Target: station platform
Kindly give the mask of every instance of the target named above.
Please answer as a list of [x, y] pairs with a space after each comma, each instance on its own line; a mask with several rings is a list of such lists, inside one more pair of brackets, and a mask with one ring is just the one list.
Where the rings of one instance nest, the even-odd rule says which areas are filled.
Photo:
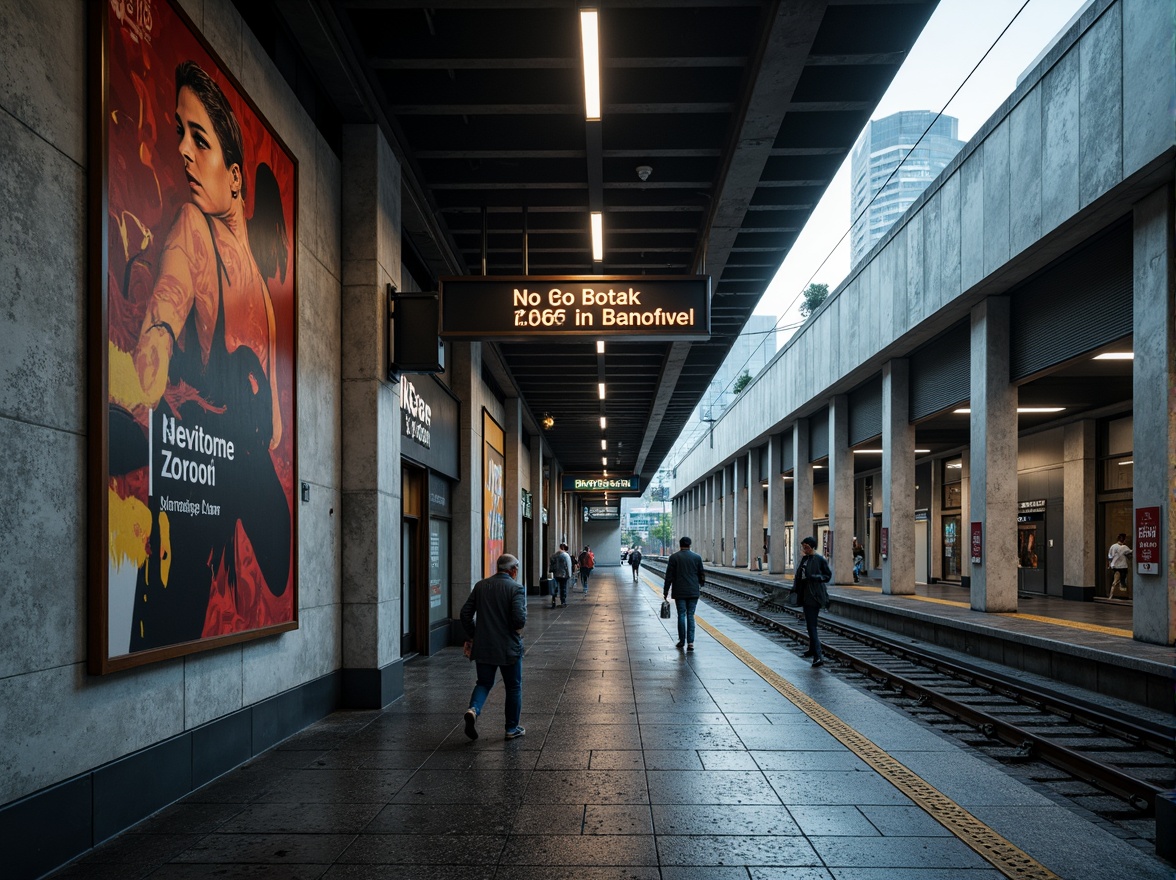
[[[859, 584], [830, 585], [831, 615], [935, 645], [979, 661], [1023, 672], [1129, 706], [1145, 707], [1167, 716], [1169, 723], [1176, 707], [1173, 690], [1176, 683], [1176, 652], [1171, 646], [1155, 645], [1133, 640], [1132, 607], [1125, 603], [1071, 601], [1039, 594], [1021, 593], [1016, 613], [986, 613], [970, 609], [968, 590], [950, 583], [914, 584], [914, 594], [883, 595], [880, 581], [866, 578]], [[708, 564], [708, 572], [752, 586], [790, 584], [791, 574], [770, 574]]]
[[825, 880], [1063, 878], [1070, 880], [1169, 880], [1173, 867], [1116, 836], [1081, 810], [1056, 801], [918, 722], [702, 601], [694, 652], [676, 650], [676, 621], [659, 618], [660, 578], [650, 571], [635, 585], [628, 568], [597, 567], [587, 598], [574, 590], [566, 607], [552, 609], [546, 596], [530, 599], [523, 676], [523, 737], [504, 739], [503, 688], [497, 683], [478, 723], [479, 739], [467, 740], [462, 722], [475, 674], [457, 647], [406, 663], [404, 697], [381, 711], [336, 713], [185, 798], [51, 876], [58, 878], [406, 878], [410, 880], [612, 880]]

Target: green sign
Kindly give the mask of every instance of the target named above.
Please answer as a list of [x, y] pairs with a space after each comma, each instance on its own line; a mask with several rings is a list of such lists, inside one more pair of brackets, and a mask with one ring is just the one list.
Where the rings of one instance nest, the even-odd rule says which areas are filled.
[[612, 491], [640, 491], [640, 478], [636, 475], [612, 478], [602, 477], [579, 477], [571, 476], [564, 474], [562, 486], [564, 491], [580, 491], [589, 492]]
[[535, 341], [574, 336], [598, 338], [705, 340], [710, 339], [710, 276], [460, 276], [440, 279], [441, 317], [441, 336], [445, 338], [488, 340]]

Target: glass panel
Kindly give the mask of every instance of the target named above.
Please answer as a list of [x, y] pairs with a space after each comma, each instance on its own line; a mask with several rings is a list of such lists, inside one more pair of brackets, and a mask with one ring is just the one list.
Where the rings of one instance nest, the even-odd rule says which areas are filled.
[[1133, 461], [1130, 457], [1109, 459], [1103, 462], [1103, 490], [1108, 491], [1131, 489], [1133, 485]]
[[961, 517], [957, 515], [942, 517], [942, 554], [943, 578], [947, 580], [960, 580], [962, 574], [960, 529]]
[[1127, 416], [1107, 422], [1107, 444], [1106, 455], [1113, 455], [1130, 454], [1133, 448], [1132, 434], [1133, 430], [1133, 416]]
[[942, 506], [947, 509], [960, 508], [962, 499], [962, 458], [944, 461], [943, 482], [943, 495]]
[[430, 533], [429, 552], [429, 621], [431, 625], [448, 618], [449, 598], [449, 563], [450, 525], [447, 521], [431, 520], [429, 526]]

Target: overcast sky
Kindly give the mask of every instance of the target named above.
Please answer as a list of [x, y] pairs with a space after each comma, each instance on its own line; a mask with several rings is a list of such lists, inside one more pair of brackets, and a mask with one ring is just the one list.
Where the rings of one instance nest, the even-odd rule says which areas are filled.
[[[1018, 79], [1088, 0], [1022, 0], [942, 0], [871, 119], [878, 119], [903, 110], [943, 111], [959, 120], [959, 138], [966, 143], [1014, 90]], [[800, 322], [798, 306], [801, 292], [812, 282], [827, 283], [832, 292], [849, 272], [850, 189], [848, 156], [754, 312], [784, 317], [781, 326]], [[1024, 9], [950, 105], [948, 100], [1023, 5]], [[781, 344], [791, 331], [781, 334]]]

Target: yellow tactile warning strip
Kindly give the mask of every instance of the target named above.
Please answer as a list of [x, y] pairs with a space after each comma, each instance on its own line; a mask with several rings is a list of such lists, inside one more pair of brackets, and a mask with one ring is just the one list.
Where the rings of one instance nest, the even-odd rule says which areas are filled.
[[797, 688], [742, 647], [696, 615], [696, 624], [855, 754], [944, 827], [1007, 877], [1019, 880], [1062, 880], [1058, 876], [924, 780], [858, 731]]
[[[1000, 616], [1045, 623], [1068, 628], [1132, 639], [1133, 632], [1120, 628], [1017, 612], [1012, 613], [999, 613]], [[969, 603], [912, 594], [904, 594], [899, 598], [963, 608], [970, 608]], [[854, 585], [838, 585], [838, 589], [848, 589], [881, 594], [881, 587]]]

